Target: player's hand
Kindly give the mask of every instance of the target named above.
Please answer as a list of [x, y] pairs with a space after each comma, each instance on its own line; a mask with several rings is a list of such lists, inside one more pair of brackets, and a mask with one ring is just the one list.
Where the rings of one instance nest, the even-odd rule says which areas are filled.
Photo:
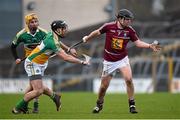
[[90, 62], [88, 61], [82, 61], [81, 64], [86, 65], [90, 65]]
[[77, 55], [77, 51], [73, 48], [68, 51], [72, 54], [72, 55], [76, 57]]
[[151, 43], [149, 47], [155, 52], [156, 52], [160, 51], [162, 47], [160, 46], [158, 41], [153, 41], [155, 42]]
[[87, 37], [89, 36], [84, 36], [82, 39], [85, 44], [87, 41]]
[[90, 65], [90, 63], [91, 57], [85, 54], [82, 54], [85, 59], [85, 60], [81, 62], [83, 65]]
[[17, 59], [16, 59], [15, 63], [18, 64], [22, 63], [21, 62], [21, 59], [19, 58]]

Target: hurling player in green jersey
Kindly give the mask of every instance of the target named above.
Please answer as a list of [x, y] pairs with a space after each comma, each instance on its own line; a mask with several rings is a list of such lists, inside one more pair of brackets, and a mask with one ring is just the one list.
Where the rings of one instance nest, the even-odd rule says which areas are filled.
[[46, 68], [48, 59], [50, 58], [53, 53], [55, 53], [57, 56], [65, 61], [74, 63], [78, 64], [89, 65], [89, 60], [81, 60], [71, 55], [67, 54], [61, 46], [61, 41], [60, 43], [61, 38], [65, 37], [65, 35], [67, 31], [67, 23], [66, 25], [65, 21], [57, 20], [59, 21], [53, 21], [51, 25], [52, 32], [49, 32], [46, 36], [46, 37], [41, 43], [41, 44], [36, 47], [25, 60], [25, 64], [24, 66], [27, 74], [29, 78], [29, 82], [32, 87], [32, 91], [29, 92], [24, 95], [23, 99], [19, 101], [15, 107], [13, 108], [12, 113], [16, 114], [23, 113], [27, 113], [28, 111], [28, 103], [33, 99], [40, 96], [42, 94], [44, 94], [48, 96], [52, 99], [56, 106], [58, 112], [61, 107], [61, 95], [58, 94], [49, 89], [44, 85], [43, 84], [42, 78], [44, 74], [44, 72]]
[[[12, 54], [15, 60], [16, 64], [18, 64], [22, 62], [22, 61], [19, 57], [16, 49], [19, 44], [23, 43], [24, 45], [25, 57], [27, 57], [37, 45], [39, 45], [44, 38], [46, 37], [47, 33], [48, 32], [40, 27], [39, 28], [39, 23], [37, 15], [35, 13], [31, 13], [25, 16], [26, 27], [22, 29], [22, 30], [18, 32], [12, 42], [11, 47]], [[37, 97], [34, 101], [33, 113], [37, 113], [39, 112], [38, 107], [39, 102], [38, 104], [38, 99]], [[76, 56], [77, 53], [76, 53], [75, 49], [71, 49], [70, 53], [75, 56]], [[25, 91], [25, 93], [26, 93], [32, 90], [32, 87], [30, 86], [29, 85]], [[65, 49], [68, 49], [68, 47], [62, 43], [61, 42], [61, 46]]]

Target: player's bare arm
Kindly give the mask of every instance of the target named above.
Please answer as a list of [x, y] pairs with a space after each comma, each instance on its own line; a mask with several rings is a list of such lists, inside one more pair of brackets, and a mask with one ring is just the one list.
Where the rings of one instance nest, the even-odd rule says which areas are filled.
[[60, 42], [61, 48], [66, 51], [69, 51], [73, 56], [77, 56], [77, 53], [75, 49], [73, 48], [69, 49], [71, 48], [64, 44], [65, 43]]
[[99, 36], [101, 34], [99, 30], [100, 29], [98, 29], [93, 31], [88, 35], [83, 37], [83, 42], [86, 42], [97, 36]]
[[137, 40], [134, 42], [137, 47], [144, 48], [149, 48], [153, 50], [155, 52], [159, 51], [160, 49], [161, 51], [161, 47], [158, 45], [154, 43], [149, 44], [149, 43], [144, 42], [138, 39], [139, 40]]
[[56, 54], [65, 61], [72, 62], [70, 63], [75, 63], [79, 64], [88, 65], [90, 64], [89, 60], [84, 60], [84, 61], [74, 57], [73, 56], [68, 54], [63, 50], [60, 51]]
[[137, 40], [134, 42], [137, 47], [144, 48], [149, 48], [150, 44], [142, 41], [138, 39], [139, 40]]

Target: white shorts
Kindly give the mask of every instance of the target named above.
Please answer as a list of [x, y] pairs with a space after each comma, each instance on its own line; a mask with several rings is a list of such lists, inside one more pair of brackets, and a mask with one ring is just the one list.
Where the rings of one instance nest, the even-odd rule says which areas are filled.
[[25, 70], [28, 76], [29, 77], [39, 75], [40, 76], [44, 76], [44, 72], [47, 67], [48, 63], [47, 61], [45, 64], [39, 64], [31, 62], [29, 59], [26, 59], [24, 65]]
[[129, 63], [129, 59], [127, 55], [126, 57], [121, 60], [115, 62], [111, 62], [104, 60], [103, 63], [103, 69], [102, 76], [109, 75], [114, 75], [113, 72], [114, 74], [116, 70], [123, 67], [131, 65]]

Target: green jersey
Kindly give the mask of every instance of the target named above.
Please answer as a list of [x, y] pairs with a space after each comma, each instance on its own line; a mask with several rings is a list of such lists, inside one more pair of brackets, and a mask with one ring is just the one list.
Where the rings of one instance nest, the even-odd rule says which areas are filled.
[[55, 37], [52, 32], [49, 32], [46, 37], [41, 43], [41, 44], [36, 47], [31, 53], [28, 57], [29, 60], [38, 64], [44, 64], [46, 61], [47, 63], [47, 61], [52, 54], [55, 53], [59, 52], [61, 49], [59, 39], [56, 35]]
[[28, 56], [36, 46], [40, 44], [40, 42], [44, 39], [47, 34], [47, 31], [39, 27], [37, 28], [39, 29], [37, 29], [35, 34], [32, 35], [30, 32], [25, 29], [25, 28], [21, 30], [21, 31], [17, 33], [15, 38], [13, 40], [13, 44], [15, 45], [19, 45], [20, 43], [24, 43], [25, 55], [26, 56]]

